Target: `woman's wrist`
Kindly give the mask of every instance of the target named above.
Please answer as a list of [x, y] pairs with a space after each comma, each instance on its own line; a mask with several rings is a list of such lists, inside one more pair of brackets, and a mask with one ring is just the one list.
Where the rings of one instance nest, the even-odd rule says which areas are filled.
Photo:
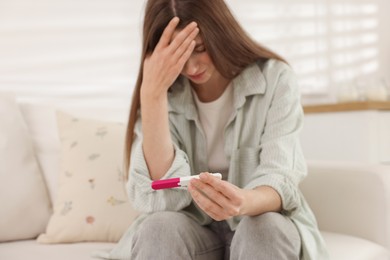
[[163, 87], [149, 85], [147, 84], [142, 84], [141, 86], [140, 97], [142, 103], [143, 99], [145, 101], [157, 102], [159, 101], [166, 100], [168, 91], [163, 89]]
[[244, 190], [244, 201], [243, 206], [241, 210], [240, 215], [250, 216], [254, 216], [262, 214], [268, 212], [280, 212], [282, 207], [281, 199], [279, 194], [272, 187], [266, 186], [259, 186], [251, 190]]

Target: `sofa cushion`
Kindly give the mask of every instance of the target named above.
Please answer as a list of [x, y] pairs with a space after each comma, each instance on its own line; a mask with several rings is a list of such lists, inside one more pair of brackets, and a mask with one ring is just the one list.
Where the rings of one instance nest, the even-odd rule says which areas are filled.
[[13, 240], [34, 238], [44, 231], [51, 213], [51, 208], [47, 190], [43, 178], [33, 147], [31, 138], [18, 106], [13, 96], [4, 94], [0, 94], [0, 195], [0, 203], [1, 207], [0, 220], [0, 241], [9, 241]]
[[0, 243], [0, 259], [15, 260], [27, 259], [32, 260], [47, 260], [51, 259], [56, 260], [92, 260], [97, 258], [91, 257], [91, 252], [95, 251], [98, 249], [112, 249], [115, 244], [111, 243], [91, 242], [83, 243], [61, 244], [50, 245], [40, 244], [35, 240], [27, 240], [23, 241], [18, 241], [7, 243]]
[[[14, 259], [52, 259], [61, 260], [76, 259], [80, 260], [95, 259], [90, 256], [92, 252], [103, 249], [112, 249], [115, 244], [109, 243], [79, 243], [69, 244], [47, 245], [38, 244], [33, 240], [29, 240], [25, 241], [22, 241], [6, 243], [0, 243], [0, 254], [1, 258], [13, 260]], [[388, 260], [389, 256], [386, 249], [378, 245], [367, 240], [335, 233], [326, 232], [322, 232], [329, 249], [332, 260], [347, 260], [351, 259], [356, 260]]]
[[60, 170], [60, 154], [61, 144], [59, 138], [56, 117], [56, 111], [53, 106], [46, 104], [34, 104], [23, 102], [18, 102], [19, 106], [32, 138], [34, 149], [44, 177], [50, 196], [51, 202], [54, 202], [57, 194], [58, 182], [58, 173]]
[[59, 183], [53, 214], [48, 225], [46, 232], [39, 237], [38, 241], [44, 243], [54, 243], [91, 241], [114, 242], [118, 241], [124, 232], [138, 214], [130, 205], [125, 190], [123, 168], [123, 159], [125, 124], [88, 119], [78, 118], [58, 111], [57, 116], [59, 135], [61, 142], [61, 157]]
[[331, 260], [344, 260], [348, 259], [359, 260], [389, 260], [390, 256], [389, 251], [385, 248], [373, 242], [367, 240], [352, 236], [329, 232], [321, 232], [327, 245], [330, 254]]

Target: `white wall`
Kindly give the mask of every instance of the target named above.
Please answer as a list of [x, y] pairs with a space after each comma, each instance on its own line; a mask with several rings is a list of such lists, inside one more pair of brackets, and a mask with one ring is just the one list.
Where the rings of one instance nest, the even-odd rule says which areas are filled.
[[301, 135], [301, 143], [306, 159], [311, 160], [353, 161], [372, 163], [377, 163], [390, 164], [390, 111], [349, 111], [346, 112], [310, 114], [306, 115], [304, 128]]

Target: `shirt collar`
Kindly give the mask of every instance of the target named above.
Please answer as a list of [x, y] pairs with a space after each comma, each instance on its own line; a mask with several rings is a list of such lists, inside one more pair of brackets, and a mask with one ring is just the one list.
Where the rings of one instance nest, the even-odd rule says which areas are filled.
[[[237, 111], [245, 102], [247, 96], [260, 94], [264, 94], [266, 89], [266, 81], [264, 76], [258, 63], [253, 63], [245, 69], [232, 81], [234, 96], [234, 106]], [[187, 119], [195, 119], [197, 116], [197, 112], [190, 84], [187, 78], [180, 76], [172, 86], [168, 93], [169, 99], [169, 112], [172, 112], [181, 114], [185, 114]]]

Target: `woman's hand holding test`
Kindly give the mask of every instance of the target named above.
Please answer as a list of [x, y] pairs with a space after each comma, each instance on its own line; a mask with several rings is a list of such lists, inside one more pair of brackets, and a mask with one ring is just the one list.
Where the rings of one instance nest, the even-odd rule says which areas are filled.
[[273, 188], [266, 186], [260, 186], [251, 190], [242, 189], [226, 181], [217, 179], [208, 173], [201, 173], [199, 179], [192, 179], [188, 187], [188, 190], [196, 204], [212, 218], [215, 220], [220, 221], [228, 219], [235, 216], [245, 215], [252, 216], [258, 215], [267, 212], [272, 211], [277, 212], [281, 210], [281, 200], [279, 195]]

